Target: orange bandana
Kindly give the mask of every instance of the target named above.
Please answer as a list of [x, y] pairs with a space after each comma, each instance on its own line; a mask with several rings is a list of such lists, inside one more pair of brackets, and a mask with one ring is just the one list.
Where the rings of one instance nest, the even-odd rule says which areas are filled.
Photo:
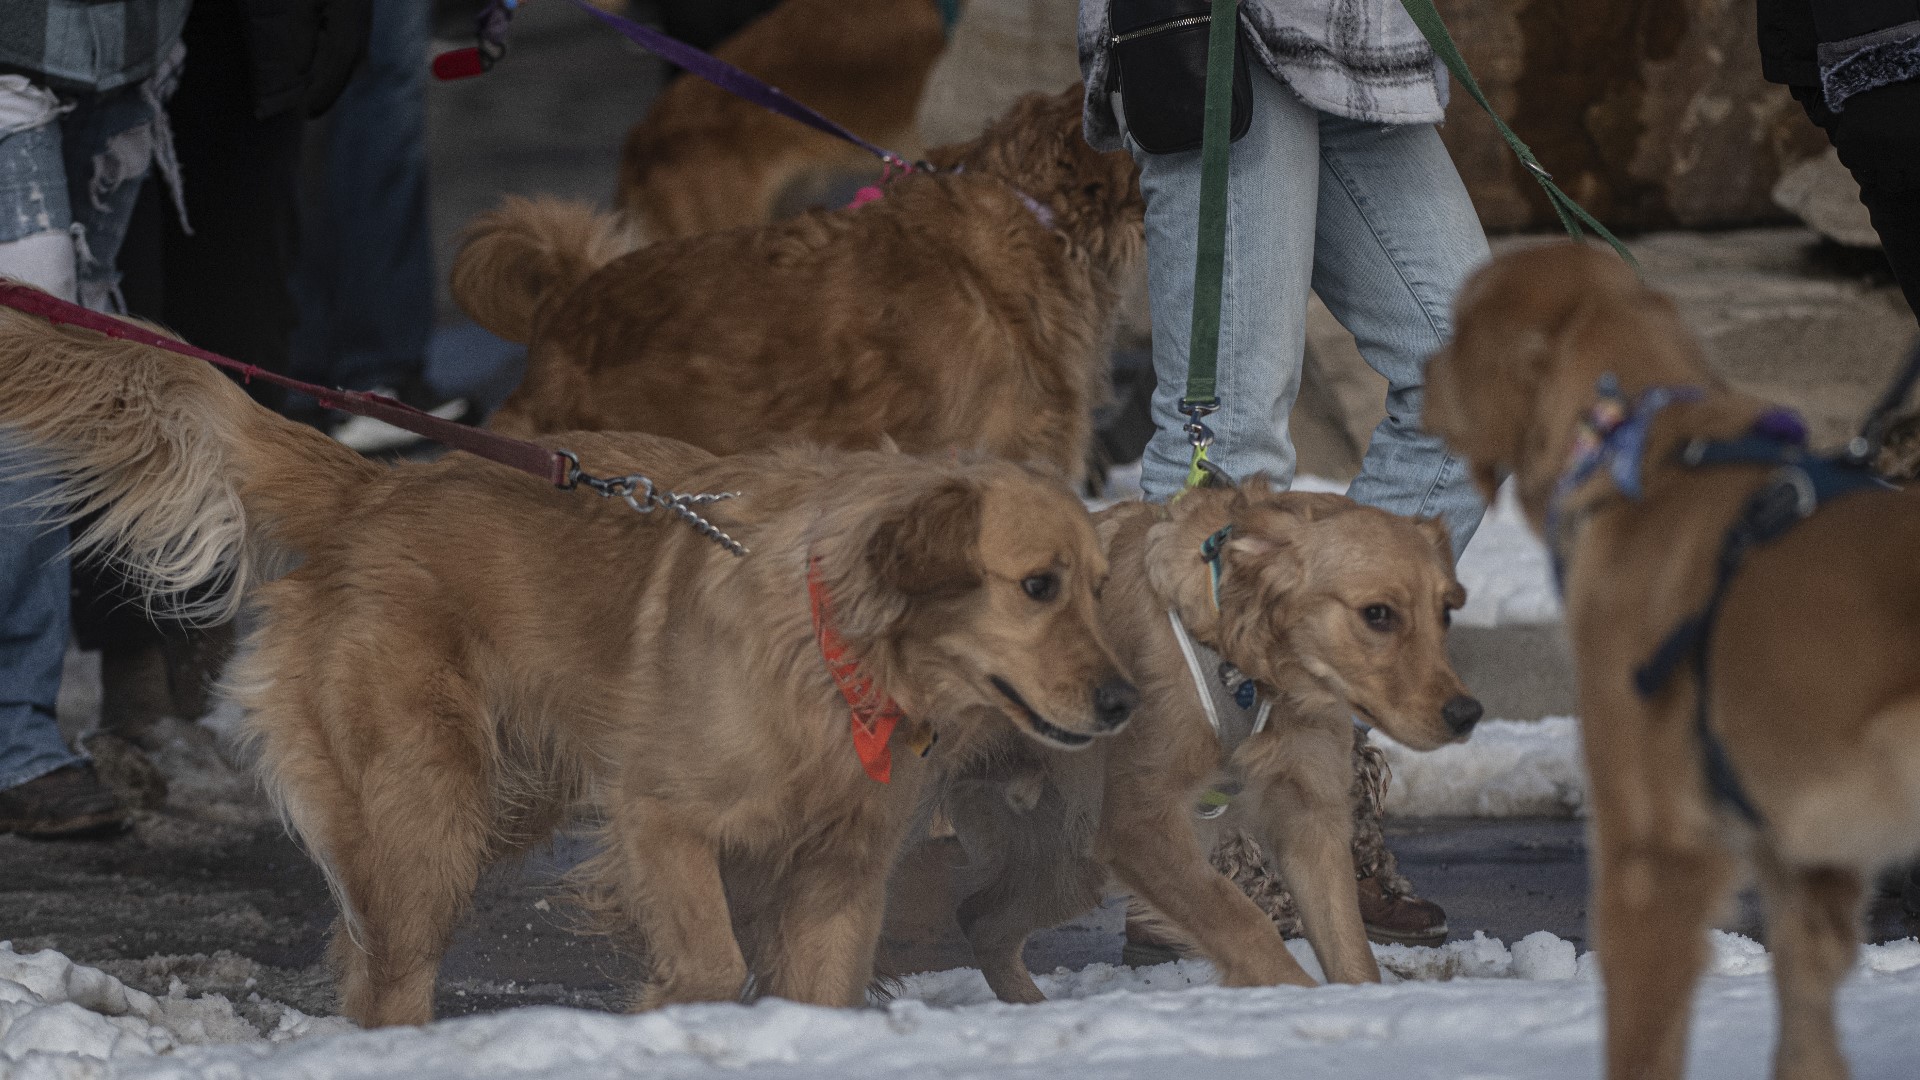
[[818, 646], [833, 680], [850, 709], [851, 732], [857, 757], [869, 777], [880, 783], [889, 783], [891, 766], [889, 742], [895, 728], [906, 718], [897, 703], [877, 688], [872, 678], [860, 673], [856, 662], [847, 657], [846, 644], [829, 624], [829, 605], [817, 555], [809, 561], [808, 586], [812, 622]]

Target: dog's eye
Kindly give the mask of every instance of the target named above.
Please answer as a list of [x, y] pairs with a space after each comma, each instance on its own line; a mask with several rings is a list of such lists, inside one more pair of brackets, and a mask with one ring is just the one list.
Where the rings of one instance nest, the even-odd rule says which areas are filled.
[[1032, 599], [1039, 602], [1049, 602], [1057, 596], [1059, 589], [1059, 579], [1056, 574], [1048, 572], [1028, 576], [1021, 581], [1021, 588]]
[[1362, 609], [1362, 615], [1368, 626], [1372, 629], [1383, 632], [1392, 630], [1395, 624], [1396, 616], [1392, 608], [1384, 604], [1372, 604]]

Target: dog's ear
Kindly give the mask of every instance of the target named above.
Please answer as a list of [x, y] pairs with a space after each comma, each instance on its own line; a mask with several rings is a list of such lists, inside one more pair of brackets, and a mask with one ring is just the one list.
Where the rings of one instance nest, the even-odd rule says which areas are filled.
[[880, 582], [900, 593], [915, 597], [957, 593], [978, 585], [983, 578], [978, 555], [982, 510], [981, 493], [974, 486], [954, 480], [914, 500], [903, 512], [882, 522], [873, 532], [867, 548], [868, 561]]
[[1452, 566], [1454, 559], [1450, 529], [1442, 519], [1436, 516], [1416, 518], [1416, 527], [1441, 556], [1446, 564]]

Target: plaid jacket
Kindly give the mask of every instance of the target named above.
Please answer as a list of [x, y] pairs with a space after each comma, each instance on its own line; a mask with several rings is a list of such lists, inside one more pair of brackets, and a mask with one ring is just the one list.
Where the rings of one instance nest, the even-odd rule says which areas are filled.
[[[1242, 0], [1239, 15], [1260, 65], [1315, 109], [1338, 116], [1377, 123], [1436, 123], [1444, 118], [1448, 76], [1398, 0]], [[1117, 149], [1121, 142], [1110, 98], [1115, 86], [1108, 55], [1109, 0], [1080, 0], [1078, 46], [1087, 88], [1086, 132], [1089, 143], [1103, 150]]]
[[0, 72], [23, 74], [58, 91], [106, 91], [143, 81], [179, 39], [191, 0], [0, 0]]

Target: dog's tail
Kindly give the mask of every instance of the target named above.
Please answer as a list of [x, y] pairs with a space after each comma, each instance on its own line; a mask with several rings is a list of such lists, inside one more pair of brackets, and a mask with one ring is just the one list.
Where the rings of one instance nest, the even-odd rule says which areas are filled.
[[452, 269], [450, 290], [459, 306], [481, 326], [507, 340], [524, 343], [530, 339], [539, 309], [548, 299], [566, 294], [607, 263], [636, 247], [636, 237], [617, 217], [597, 211], [590, 205], [550, 198], [507, 197], [498, 208], [482, 215], [468, 226]]
[[0, 440], [8, 444], [0, 469], [48, 476], [52, 489], [37, 503], [50, 520], [70, 522], [93, 518], [72, 541], [75, 554], [93, 554], [121, 568], [142, 591], [169, 597], [180, 614], [214, 621], [232, 615], [248, 585], [337, 526], [356, 483], [378, 475], [380, 468], [313, 429], [288, 421], [257, 405], [232, 381], [203, 361], [54, 324], [0, 307]]

